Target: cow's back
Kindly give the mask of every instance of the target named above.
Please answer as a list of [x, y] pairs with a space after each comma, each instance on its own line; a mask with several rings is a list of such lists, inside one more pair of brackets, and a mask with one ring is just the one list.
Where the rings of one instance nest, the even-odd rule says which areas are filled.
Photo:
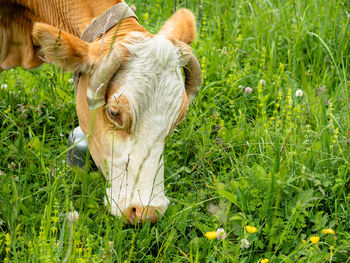
[[86, 27], [86, 25], [90, 23], [93, 18], [98, 16], [110, 7], [121, 1], [119, 0], [54, 0], [50, 1], [46, 0], [0, 0], [0, 71], [12, 68], [18, 66], [28, 69], [36, 67], [43, 63], [39, 56], [39, 49], [33, 42], [31, 34], [34, 22], [43, 22], [51, 25], [75, 35], [79, 37]]

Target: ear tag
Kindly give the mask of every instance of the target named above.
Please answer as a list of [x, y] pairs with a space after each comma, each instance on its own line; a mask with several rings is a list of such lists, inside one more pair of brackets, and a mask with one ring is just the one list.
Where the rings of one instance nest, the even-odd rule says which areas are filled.
[[86, 155], [88, 151], [88, 144], [86, 138], [85, 140], [85, 135], [79, 126], [74, 129], [74, 130], [70, 132], [68, 139], [68, 148], [72, 147], [67, 153], [67, 163], [68, 163], [70, 167], [79, 167], [81, 168], [85, 166], [86, 156]]

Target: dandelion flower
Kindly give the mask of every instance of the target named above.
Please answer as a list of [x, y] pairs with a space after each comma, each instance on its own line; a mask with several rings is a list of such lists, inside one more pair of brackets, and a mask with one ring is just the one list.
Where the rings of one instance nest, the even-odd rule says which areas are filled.
[[7, 89], [8, 87], [8, 85], [6, 84], [2, 84], [1, 87], [1, 89]]
[[303, 95], [303, 91], [300, 89], [298, 89], [295, 94], [296, 97], [302, 97]]
[[320, 238], [319, 236], [312, 236], [311, 235], [310, 240], [312, 244], [317, 244], [319, 242]]
[[206, 237], [210, 240], [215, 239], [217, 236], [217, 232], [215, 231], [211, 231], [206, 233], [205, 232], [205, 237]]
[[329, 249], [331, 251], [335, 250], [334, 249], [334, 246], [330, 246]]
[[251, 247], [250, 246], [249, 240], [245, 239], [241, 239], [241, 246], [240, 244], [241, 249], [247, 248]]
[[245, 228], [248, 233], [253, 234], [251, 233], [256, 233], [258, 231], [256, 227], [251, 226], [247, 225]]
[[73, 212], [69, 212], [67, 215], [68, 220], [73, 223], [76, 222], [79, 218], [79, 214], [75, 209]]
[[266, 86], [266, 81], [262, 79], [259, 81], [259, 83], [262, 87], [265, 86]]
[[75, 83], [74, 82], [74, 79], [72, 78], [71, 78], [67, 81], [71, 84]]
[[248, 94], [252, 93], [253, 89], [252, 91], [252, 88], [248, 87], [245, 88], [245, 93], [249, 93]]
[[269, 261], [269, 259], [267, 258], [265, 258], [261, 260], [260, 263], [268, 263]]
[[219, 240], [221, 239], [225, 239], [226, 237], [226, 233], [224, 229], [222, 228], [218, 228], [216, 232], [217, 234], [216, 238]]
[[326, 235], [326, 234], [330, 234], [334, 235], [335, 233], [335, 231], [331, 228], [327, 229], [323, 229], [322, 232], [322, 233]]

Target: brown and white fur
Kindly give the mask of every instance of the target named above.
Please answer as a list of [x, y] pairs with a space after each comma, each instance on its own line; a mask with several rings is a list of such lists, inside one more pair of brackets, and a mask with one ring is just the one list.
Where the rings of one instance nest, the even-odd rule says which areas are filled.
[[[181, 75], [181, 70], [187, 62], [180, 47], [175, 43], [190, 44], [195, 38], [195, 22], [193, 14], [184, 8], [176, 12], [165, 24], [158, 34], [152, 35], [147, 31], [133, 18], [128, 18], [108, 31], [104, 36], [91, 43], [84, 42], [79, 38], [92, 20], [117, 3], [123, 1], [111, 0], [0, 0], [0, 71], [19, 66], [28, 69], [36, 67], [44, 62], [54, 62], [63, 68], [80, 74], [76, 100], [76, 105], [80, 126], [88, 137], [89, 149], [94, 160], [110, 182], [110, 186], [107, 190], [107, 202], [113, 215], [124, 215], [131, 224], [136, 219], [147, 221], [156, 221], [159, 213], [163, 214], [167, 209], [169, 202], [164, 193], [164, 178], [163, 155], [165, 140], [174, 128], [184, 118], [193, 94], [186, 93], [185, 84]], [[121, 66], [108, 83], [108, 88], [105, 95], [105, 105], [92, 110], [88, 106], [87, 95], [91, 81], [98, 67], [102, 66], [111, 47], [119, 49], [121, 56]]]

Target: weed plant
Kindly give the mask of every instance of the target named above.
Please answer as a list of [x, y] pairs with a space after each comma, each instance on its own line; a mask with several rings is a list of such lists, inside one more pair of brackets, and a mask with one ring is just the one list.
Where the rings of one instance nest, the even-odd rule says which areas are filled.
[[[165, 189], [171, 203], [165, 215], [158, 223], [132, 226], [109, 214], [103, 202], [107, 183], [101, 172], [95, 169], [72, 169], [66, 164], [67, 140], [68, 134], [78, 123], [75, 107], [75, 95], [70, 73], [65, 73], [53, 65], [45, 65], [35, 70], [11, 69], [0, 74], [0, 260], [6, 262], [261, 262], [350, 262], [350, 105], [349, 101], [350, 83], [350, 2], [341, 0], [266, 0], [190, 1], [178, 0], [177, 8], [188, 6], [198, 17], [198, 35], [193, 47], [203, 69], [203, 85], [185, 120], [168, 139], [165, 154]], [[147, 1], [136, 0], [127, 2], [135, 6], [141, 24], [156, 33], [173, 11], [174, 1], [151, 0]], [[209, 233], [219, 228], [225, 229], [226, 237], [219, 240]]]

